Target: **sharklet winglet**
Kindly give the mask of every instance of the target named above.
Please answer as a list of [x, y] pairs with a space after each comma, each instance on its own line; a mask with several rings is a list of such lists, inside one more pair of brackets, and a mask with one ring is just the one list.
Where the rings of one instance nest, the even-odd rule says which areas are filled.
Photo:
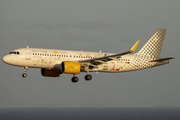
[[133, 52], [135, 51], [140, 41], [141, 40], [138, 40], [131, 49], [130, 51]]

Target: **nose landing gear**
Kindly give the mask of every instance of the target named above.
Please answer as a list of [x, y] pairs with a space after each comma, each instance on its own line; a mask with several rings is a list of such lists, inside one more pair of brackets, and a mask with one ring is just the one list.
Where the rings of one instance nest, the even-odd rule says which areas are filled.
[[27, 77], [27, 73], [26, 75], [28, 68], [29, 67], [24, 67], [24, 73], [22, 75], [23, 78]]

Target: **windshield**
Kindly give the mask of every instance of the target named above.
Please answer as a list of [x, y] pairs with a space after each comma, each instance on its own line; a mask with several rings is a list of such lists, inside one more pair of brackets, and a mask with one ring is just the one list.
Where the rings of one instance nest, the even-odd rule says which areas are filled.
[[8, 54], [19, 54], [17, 55], [21, 54], [17, 51], [13, 51]]

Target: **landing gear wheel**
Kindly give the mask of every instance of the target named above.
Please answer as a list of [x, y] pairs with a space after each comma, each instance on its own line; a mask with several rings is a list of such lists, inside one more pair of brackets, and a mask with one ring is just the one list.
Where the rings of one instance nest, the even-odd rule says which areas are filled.
[[26, 75], [28, 68], [29, 67], [24, 67], [24, 73], [22, 75], [23, 78], [27, 77], [27, 73]]
[[27, 74], [25, 73], [23, 74], [22, 75], [23, 78], [27, 77]]
[[78, 82], [79, 78], [78, 80], [78, 77], [72, 77], [71, 81], [74, 83]]
[[86, 75], [85, 77], [85, 81], [86, 80], [88, 81], [92, 79], [92, 76], [90, 75]]

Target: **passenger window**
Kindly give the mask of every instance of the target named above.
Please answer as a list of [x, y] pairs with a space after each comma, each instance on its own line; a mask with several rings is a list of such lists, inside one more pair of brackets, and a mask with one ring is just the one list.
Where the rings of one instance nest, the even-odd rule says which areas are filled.
[[18, 55], [21, 53], [17, 52]]

